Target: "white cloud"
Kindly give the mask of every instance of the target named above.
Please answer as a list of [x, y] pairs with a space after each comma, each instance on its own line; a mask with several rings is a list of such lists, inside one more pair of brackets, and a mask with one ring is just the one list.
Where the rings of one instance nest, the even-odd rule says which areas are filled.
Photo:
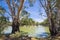
[[12, 18], [10, 18], [9, 21], [12, 22]]

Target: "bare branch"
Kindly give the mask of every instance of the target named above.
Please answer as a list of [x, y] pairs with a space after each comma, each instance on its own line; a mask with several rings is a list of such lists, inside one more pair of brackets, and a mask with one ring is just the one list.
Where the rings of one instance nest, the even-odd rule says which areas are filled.
[[13, 8], [12, 6], [13, 10], [12, 9], [14, 15], [15, 17], [15, 4], [14, 0], [12, 0], [12, 2]]
[[11, 16], [12, 16], [7, 10], [6, 12]]
[[52, 5], [52, 6], [55, 5], [56, 1], [57, 0], [55, 0]]
[[47, 0], [44, 0], [45, 4], [45, 8], [47, 5]]
[[47, 0], [45, 0], [45, 4], [46, 6], [43, 5], [41, 1], [41, 0], [40, 1], [40, 3], [44, 9], [46, 13], [48, 12], [47, 9], [47, 3], [46, 5]]
[[42, 4], [41, 0], [40, 1], [40, 3], [45, 10], [46, 10], [44, 5]]
[[20, 0], [20, 8], [19, 6], [17, 16], [18, 20], [19, 18], [20, 11], [21, 11], [23, 6], [24, 0]]
[[54, 1], [52, 5], [52, 9], [55, 7], [56, 3], [56, 1]]
[[10, 4], [10, 0], [6, 0], [6, 4], [7, 3], [9, 8], [12, 15], [12, 19], [14, 15], [12, 9], [12, 8]]

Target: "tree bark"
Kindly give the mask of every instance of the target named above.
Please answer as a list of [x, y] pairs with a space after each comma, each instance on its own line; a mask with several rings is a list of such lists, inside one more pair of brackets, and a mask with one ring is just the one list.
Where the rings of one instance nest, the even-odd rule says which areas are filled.
[[52, 11], [48, 12], [47, 14], [49, 25], [49, 29], [51, 36], [56, 36], [57, 32], [54, 19], [52, 13]]
[[51, 35], [52, 36], [56, 36], [57, 32], [54, 21], [52, 18], [50, 20], [51, 24], [49, 28]]
[[57, 32], [54, 20], [52, 11], [51, 6], [51, 4], [49, 0], [47, 6], [47, 11], [46, 11], [48, 19], [49, 25], [49, 29], [51, 36], [56, 36]]
[[[58, 25], [60, 24], [56, 24], [54, 18], [53, 19], [53, 15], [54, 17], [53, 12], [51, 4], [51, 1], [49, 0], [47, 0], [47, 4], [45, 0], [45, 5], [46, 5], [45, 7], [41, 1], [40, 2], [46, 13], [48, 18], [49, 26], [49, 30], [51, 34], [51, 36], [55, 36], [57, 33], [57, 25]], [[58, 19], [57, 18], [57, 20], [58, 20]]]
[[14, 33], [18, 31], [20, 31], [19, 28], [19, 23], [17, 18], [14, 18], [12, 24], [12, 33]]
[[60, 8], [59, 8], [57, 13], [56, 16], [56, 20], [55, 25], [57, 29], [56, 29], [59, 33], [60, 29]]

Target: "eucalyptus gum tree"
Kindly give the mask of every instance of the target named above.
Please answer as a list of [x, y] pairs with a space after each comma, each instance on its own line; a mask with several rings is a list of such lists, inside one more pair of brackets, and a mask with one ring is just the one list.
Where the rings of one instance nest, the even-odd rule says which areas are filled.
[[16, 33], [14, 32], [19, 31], [19, 16], [23, 7], [24, 1], [25, 0], [6, 0], [6, 2], [10, 11], [10, 12], [12, 19], [12, 33]]
[[12, 18], [12, 33], [16, 33], [14, 32], [19, 31], [19, 27], [20, 23], [19, 24], [20, 16], [21, 12], [24, 6], [24, 2], [27, 1], [29, 1], [29, 3], [33, 3], [31, 5], [34, 3], [32, 1], [34, 0], [6, 0], [6, 5], [7, 3], [10, 13], [10, 14]]
[[58, 34], [60, 30], [60, 0], [56, 0], [56, 4], [55, 7], [57, 8], [56, 12], [57, 10], [56, 17], [56, 25], [58, 29]]
[[[53, 36], [57, 36], [55, 35], [59, 32], [56, 31], [58, 31], [57, 28], [55, 21], [56, 19], [53, 18], [55, 13], [54, 13], [53, 9], [54, 9], [57, 2], [55, 1], [57, 0], [39, 0], [40, 2], [40, 3], [44, 9], [47, 15], [48, 20], [49, 24], [49, 29], [52, 37]], [[43, 4], [43, 2], [44, 2], [44, 3]]]

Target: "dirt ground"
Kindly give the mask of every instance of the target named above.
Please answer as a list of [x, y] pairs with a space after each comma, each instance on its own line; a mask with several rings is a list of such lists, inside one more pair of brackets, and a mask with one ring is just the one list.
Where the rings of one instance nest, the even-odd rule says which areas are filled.
[[3, 36], [1, 38], [0, 36], [0, 40], [60, 40], [60, 36], [55, 37], [51, 39], [51, 37], [47, 38], [37, 38], [39, 39], [30, 37], [24, 37], [14, 38]]

